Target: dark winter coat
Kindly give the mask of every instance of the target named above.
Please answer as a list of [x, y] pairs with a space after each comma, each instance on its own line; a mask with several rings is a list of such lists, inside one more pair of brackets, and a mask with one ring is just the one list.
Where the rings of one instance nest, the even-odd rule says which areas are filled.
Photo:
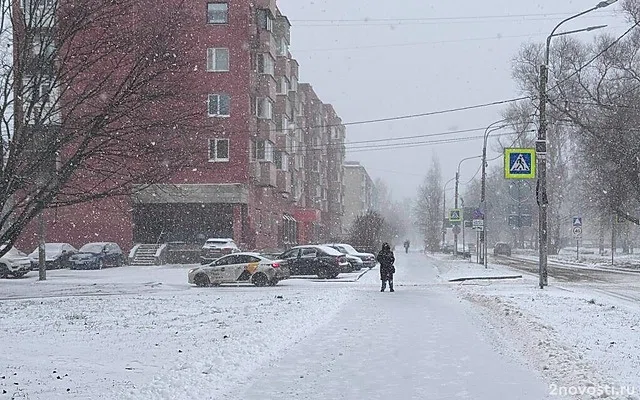
[[377, 260], [380, 264], [380, 272], [381, 280], [393, 280], [393, 274], [395, 273], [395, 269], [394, 265], [395, 259], [394, 254], [388, 246], [383, 246], [382, 250], [377, 254]]

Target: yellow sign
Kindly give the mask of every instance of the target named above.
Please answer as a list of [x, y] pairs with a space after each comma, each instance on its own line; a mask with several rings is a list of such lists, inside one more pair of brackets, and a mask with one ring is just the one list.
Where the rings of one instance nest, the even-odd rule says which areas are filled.
[[505, 179], [535, 179], [536, 175], [536, 149], [510, 148], [506, 148], [504, 156], [505, 174]]

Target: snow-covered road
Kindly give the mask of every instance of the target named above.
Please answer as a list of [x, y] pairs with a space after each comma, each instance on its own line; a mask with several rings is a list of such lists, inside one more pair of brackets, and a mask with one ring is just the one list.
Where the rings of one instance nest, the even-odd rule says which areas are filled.
[[427, 261], [422, 254], [413, 253], [408, 255], [399, 254], [396, 293], [379, 293], [377, 274], [371, 274], [364, 277], [355, 299], [347, 305], [325, 326], [312, 334], [252, 377], [246, 390], [240, 390], [233, 399], [436, 399], [513, 400], [522, 399], [541, 400], [547, 398], [548, 389], [538, 377], [498, 351], [504, 344], [487, 332], [486, 325], [475, 316], [466, 303], [460, 302], [450, 290], [439, 285], [433, 261]]

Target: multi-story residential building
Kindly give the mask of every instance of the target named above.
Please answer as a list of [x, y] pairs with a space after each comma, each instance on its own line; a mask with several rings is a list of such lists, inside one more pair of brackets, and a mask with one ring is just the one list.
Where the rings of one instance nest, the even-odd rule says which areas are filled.
[[373, 182], [365, 168], [358, 162], [345, 162], [344, 167], [344, 184], [345, 188], [344, 197], [344, 212], [342, 219], [343, 234], [347, 234], [356, 218], [364, 214], [368, 211], [374, 209], [375, 193], [375, 188]]
[[[279, 248], [324, 240], [341, 231], [342, 174], [341, 167], [344, 157], [345, 129], [333, 108], [322, 103], [309, 84], [298, 84], [299, 65], [289, 52], [291, 23], [277, 8], [275, 0], [216, 1], [196, 2], [192, 5], [194, 20], [190, 21], [193, 40], [184, 51], [202, 62], [198, 66], [180, 72], [199, 92], [186, 107], [202, 110], [203, 129], [187, 139], [189, 160], [165, 182], [148, 186], [142, 184], [131, 198], [110, 199], [61, 211], [56, 221], [65, 229], [51, 229], [47, 240], [68, 242], [79, 245], [90, 240], [114, 240], [126, 248], [136, 243], [154, 243], [168, 241], [198, 242], [210, 237], [231, 237], [245, 248]], [[33, 244], [33, 236], [25, 235], [27, 241]]]

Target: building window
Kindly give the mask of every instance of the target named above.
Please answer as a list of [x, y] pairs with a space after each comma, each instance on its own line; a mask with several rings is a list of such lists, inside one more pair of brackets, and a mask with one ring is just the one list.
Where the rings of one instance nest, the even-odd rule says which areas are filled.
[[294, 76], [291, 79], [290, 84], [289, 91], [292, 91], [297, 92], [298, 88], [298, 78]]
[[208, 99], [208, 115], [211, 117], [230, 117], [230, 96], [226, 94], [209, 94]]
[[273, 31], [273, 18], [270, 11], [267, 9], [261, 9], [257, 10], [257, 22], [259, 27], [268, 31], [271, 32]]
[[277, 94], [281, 95], [285, 95], [288, 94], [289, 86], [289, 81], [286, 77], [282, 76], [277, 82]]
[[263, 119], [268, 119], [268, 120], [272, 119], [273, 113], [273, 103], [270, 99], [266, 98], [258, 98], [256, 101], [256, 114], [258, 118]]
[[282, 133], [288, 133], [290, 127], [289, 119], [283, 116], [278, 116], [276, 122], [276, 131]]
[[289, 49], [288, 48], [288, 44], [284, 38], [280, 38], [277, 43], [277, 55], [280, 56], [288, 56]]
[[257, 64], [257, 69], [260, 74], [265, 74], [273, 76], [275, 75], [275, 61], [270, 54], [263, 53], [258, 55]]
[[289, 162], [288, 158], [288, 154], [282, 151], [275, 151], [274, 154], [274, 162], [278, 170], [287, 171], [288, 171], [288, 166]]
[[229, 48], [208, 48], [207, 51], [207, 71], [218, 72], [229, 72]]
[[273, 143], [267, 140], [259, 140], [255, 142], [253, 158], [254, 160], [263, 161], [273, 162], [274, 156]]
[[229, 162], [229, 139], [209, 139], [209, 162]]
[[207, 22], [211, 24], [228, 24], [228, 3], [224, 2], [225, 3], [207, 3]]

